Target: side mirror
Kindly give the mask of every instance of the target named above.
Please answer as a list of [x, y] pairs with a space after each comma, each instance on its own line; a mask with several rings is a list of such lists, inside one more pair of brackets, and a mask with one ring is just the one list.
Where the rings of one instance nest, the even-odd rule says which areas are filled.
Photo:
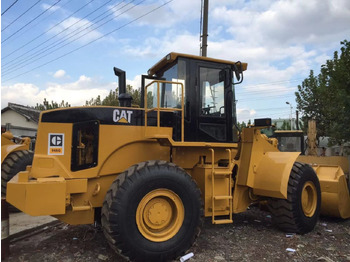
[[236, 78], [238, 82], [234, 84], [238, 84], [242, 82], [243, 80], [243, 76], [242, 65], [240, 61], [236, 62], [233, 66], [233, 68], [232, 68], [235, 74]]

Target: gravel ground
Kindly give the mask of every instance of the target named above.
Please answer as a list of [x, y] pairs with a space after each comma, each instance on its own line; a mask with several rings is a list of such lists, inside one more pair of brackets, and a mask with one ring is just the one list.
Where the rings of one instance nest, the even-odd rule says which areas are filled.
[[[289, 235], [278, 230], [272, 225], [270, 214], [254, 207], [244, 213], [234, 215], [234, 223], [225, 225], [212, 225], [210, 219], [206, 219], [201, 233], [194, 246], [187, 252], [193, 252], [194, 256], [188, 262], [240, 261], [323, 261], [327, 262], [350, 261], [350, 219], [344, 220], [322, 217], [313, 232], [305, 235]], [[38, 234], [11, 243], [10, 247], [11, 255], [3, 261], [9, 262], [16, 261], [70, 261], [74, 262], [97, 261], [109, 261], [124, 262], [123, 258], [114, 253], [107, 243], [101, 230], [86, 225], [74, 226], [61, 224], [49, 228]]]

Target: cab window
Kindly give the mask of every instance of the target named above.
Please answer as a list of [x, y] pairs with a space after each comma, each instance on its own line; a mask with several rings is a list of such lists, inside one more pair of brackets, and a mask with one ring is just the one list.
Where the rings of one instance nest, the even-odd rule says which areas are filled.
[[220, 69], [208, 68], [200, 67], [200, 80], [201, 102], [201, 115], [212, 116], [223, 116], [225, 112], [224, 107], [224, 81], [220, 81]]

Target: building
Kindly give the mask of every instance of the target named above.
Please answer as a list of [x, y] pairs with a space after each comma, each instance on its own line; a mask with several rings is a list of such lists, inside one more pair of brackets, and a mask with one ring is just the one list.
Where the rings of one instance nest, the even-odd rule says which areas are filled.
[[23, 137], [27, 136], [32, 137], [36, 136], [38, 125], [40, 111], [29, 107], [12, 103], [8, 103], [8, 106], [1, 110], [1, 127], [2, 133], [5, 129], [7, 131], [11, 131], [14, 136]]

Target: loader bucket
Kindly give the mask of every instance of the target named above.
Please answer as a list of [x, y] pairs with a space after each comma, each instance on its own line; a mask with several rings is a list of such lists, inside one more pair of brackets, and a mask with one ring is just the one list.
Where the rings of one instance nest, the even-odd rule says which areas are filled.
[[341, 166], [321, 165], [314, 164], [312, 166], [316, 173], [319, 179], [321, 188], [321, 214], [327, 216], [340, 217], [345, 219], [350, 217], [350, 194], [346, 178]]

